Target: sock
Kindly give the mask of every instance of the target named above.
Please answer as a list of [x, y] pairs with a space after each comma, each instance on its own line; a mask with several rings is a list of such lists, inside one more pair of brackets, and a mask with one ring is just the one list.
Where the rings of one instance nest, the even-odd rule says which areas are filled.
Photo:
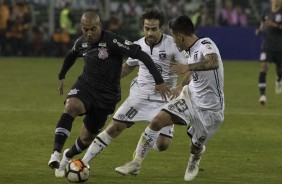
[[81, 140], [80, 137], [78, 137], [74, 145], [70, 148], [66, 154], [66, 157], [71, 158], [72, 158], [76, 155], [80, 154], [82, 152], [89, 147], [87, 146], [89, 145], [84, 145]]
[[53, 150], [58, 152], [61, 153], [61, 152], [66, 140], [68, 137], [71, 131], [73, 120], [74, 122], [74, 118], [68, 114], [64, 113], [63, 113], [60, 118], [60, 120], [59, 120], [55, 131], [54, 148]]
[[102, 132], [98, 135], [97, 136], [89, 147], [82, 160], [85, 164], [88, 164], [92, 159], [96, 157], [96, 155], [103, 151], [103, 149], [107, 147], [110, 142], [111, 142], [112, 138], [106, 131], [105, 129], [103, 132]]
[[136, 152], [134, 160], [140, 163], [144, 160], [150, 148], [154, 147], [153, 146], [156, 142], [159, 135], [159, 131], [153, 131], [148, 126], [142, 134], [139, 140], [138, 144], [136, 148]]
[[259, 83], [258, 88], [259, 86], [260, 95], [265, 95], [266, 85], [266, 73], [264, 72], [260, 72], [259, 77]]

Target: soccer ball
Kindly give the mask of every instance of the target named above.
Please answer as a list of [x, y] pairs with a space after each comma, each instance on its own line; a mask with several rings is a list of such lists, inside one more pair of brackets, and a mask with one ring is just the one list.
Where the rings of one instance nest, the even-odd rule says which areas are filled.
[[65, 175], [68, 181], [72, 183], [79, 183], [87, 181], [89, 177], [90, 171], [89, 167], [84, 164], [79, 158], [78, 160], [74, 159], [76, 160], [71, 160], [66, 167], [65, 171]]

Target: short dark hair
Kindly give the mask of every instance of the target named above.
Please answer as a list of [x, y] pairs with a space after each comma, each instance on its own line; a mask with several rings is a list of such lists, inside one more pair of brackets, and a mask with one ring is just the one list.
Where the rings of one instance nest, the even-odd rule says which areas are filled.
[[169, 22], [169, 28], [172, 29], [173, 32], [181, 33], [186, 35], [189, 36], [195, 33], [195, 28], [191, 20], [188, 16], [184, 15], [181, 15], [174, 19]]
[[163, 11], [160, 11], [156, 9], [150, 9], [152, 8], [145, 10], [142, 14], [140, 18], [141, 23], [142, 27], [144, 24], [144, 20], [147, 19], [155, 19], [159, 20], [159, 27], [162, 27], [164, 25], [165, 21], [165, 16]]

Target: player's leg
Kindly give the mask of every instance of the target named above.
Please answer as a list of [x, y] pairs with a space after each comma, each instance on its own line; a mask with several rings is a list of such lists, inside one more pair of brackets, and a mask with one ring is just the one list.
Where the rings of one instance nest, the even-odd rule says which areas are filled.
[[123, 122], [115, 121], [117, 120], [112, 120], [110, 124], [108, 125], [106, 129], [99, 134], [97, 136], [94, 140], [89, 147], [82, 160], [85, 164], [89, 164], [90, 161], [94, 158], [108, 146], [113, 139], [120, 135], [122, 131], [129, 127], [129, 124]]
[[277, 53], [276, 54], [275, 62], [276, 66], [276, 75], [277, 77], [275, 83], [275, 93], [277, 94], [281, 94], [282, 92], [282, 56], [281, 52], [279, 52]]
[[159, 136], [156, 142], [153, 146], [153, 149], [156, 151], [164, 151], [168, 149], [170, 144], [173, 137], [174, 127], [174, 125], [170, 125], [172, 126], [167, 126], [161, 129], [160, 132]]
[[187, 133], [191, 138], [190, 149], [191, 149], [189, 158], [187, 166], [184, 177], [185, 182], [186, 181], [190, 181], [194, 179], [197, 175], [199, 170], [200, 161], [203, 153], [204, 153], [206, 149], [205, 145], [207, 142], [214, 134], [219, 128], [221, 125], [223, 121], [223, 111], [218, 112], [204, 111], [200, 111], [194, 110], [195, 114], [194, 113], [195, 121], [190, 122], [193, 124], [189, 128], [187, 132]]
[[55, 176], [58, 177], [63, 177], [65, 174], [65, 170], [66, 166], [71, 160], [74, 156], [79, 154], [88, 148], [91, 143], [94, 139], [96, 137], [97, 133], [93, 133], [88, 130], [83, 123], [81, 130], [80, 135], [76, 140], [74, 144], [71, 148], [69, 148], [64, 151], [62, 159], [61, 159], [59, 168], [55, 170]]
[[157, 140], [159, 135], [159, 131], [164, 127], [172, 125], [173, 123], [171, 116], [168, 112], [164, 111], [160, 111], [141, 135], [135, 151], [136, 152], [135, 156], [131, 162], [129, 162], [122, 166], [115, 169], [116, 172], [121, 174], [124, 175], [134, 175], [138, 174], [141, 167], [141, 163], [145, 158], [150, 148], [152, 148], [155, 143]]
[[60, 157], [61, 152], [66, 140], [71, 132], [72, 124], [74, 120], [78, 115], [83, 114], [86, 112], [84, 105], [80, 99], [76, 98], [69, 98], [66, 100], [64, 112], [62, 114], [58, 122], [55, 130], [55, 134], [53, 152], [49, 161], [48, 164], [52, 169], [57, 168], [59, 167], [59, 163]]
[[266, 96], [266, 77], [268, 69], [268, 61], [267, 61], [269, 57], [266, 52], [262, 52], [260, 56], [260, 70], [258, 82], [259, 83], [258, 86], [260, 95], [259, 99], [259, 103], [262, 105], [264, 105], [266, 102], [267, 101]]

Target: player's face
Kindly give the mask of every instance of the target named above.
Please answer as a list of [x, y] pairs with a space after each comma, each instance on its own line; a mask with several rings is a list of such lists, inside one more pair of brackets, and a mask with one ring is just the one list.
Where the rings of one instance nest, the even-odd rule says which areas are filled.
[[144, 22], [143, 28], [145, 36], [146, 41], [149, 45], [153, 45], [157, 44], [160, 40], [162, 35], [162, 28], [160, 28], [159, 23], [160, 23], [159, 20], [155, 19], [145, 19]]
[[85, 38], [87, 42], [95, 42], [99, 41], [99, 40], [101, 36], [101, 24], [99, 20], [100, 19], [93, 19], [89, 20], [82, 20], [81, 22], [81, 26], [84, 38]]
[[184, 41], [184, 36], [182, 34], [173, 32], [172, 30], [171, 33], [171, 34], [177, 47], [179, 50], [180, 51], [186, 50], [187, 49]]

